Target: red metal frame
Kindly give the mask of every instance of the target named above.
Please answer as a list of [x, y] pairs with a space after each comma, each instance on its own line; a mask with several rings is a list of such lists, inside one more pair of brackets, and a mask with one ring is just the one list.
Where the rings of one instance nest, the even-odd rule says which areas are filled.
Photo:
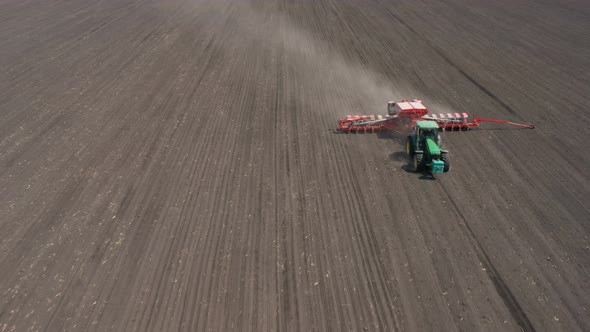
[[474, 123], [476, 123], [478, 127], [479, 126], [478, 122], [485, 122], [500, 123], [512, 125], [530, 129], [535, 129], [534, 125], [530, 124], [524, 124], [512, 122], [510, 121], [495, 119], [484, 118], [474, 117]]
[[525, 128], [533, 129], [535, 125], [517, 123], [505, 120], [475, 117], [474, 116], [470, 122], [468, 113], [458, 113], [436, 114], [428, 115], [428, 109], [408, 109], [402, 110], [399, 114], [392, 116], [387, 115], [383, 116], [367, 115], [361, 115], [349, 116], [338, 121], [338, 130], [342, 132], [351, 133], [372, 133], [385, 130], [401, 133], [403, 134], [402, 130], [408, 131], [415, 126], [415, 122], [419, 120], [427, 120], [436, 121], [440, 128], [446, 131], [464, 131], [469, 130], [473, 127], [479, 127], [481, 122], [486, 122], [507, 124]]

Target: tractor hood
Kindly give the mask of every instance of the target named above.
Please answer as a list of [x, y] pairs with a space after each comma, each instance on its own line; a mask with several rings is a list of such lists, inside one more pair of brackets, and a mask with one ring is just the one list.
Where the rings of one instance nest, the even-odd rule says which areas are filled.
[[426, 144], [428, 151], [429, 152], [431, 156], [440, 155], [441, 152], [440, 149], [433, 139], [429, 138], [426, 139]]

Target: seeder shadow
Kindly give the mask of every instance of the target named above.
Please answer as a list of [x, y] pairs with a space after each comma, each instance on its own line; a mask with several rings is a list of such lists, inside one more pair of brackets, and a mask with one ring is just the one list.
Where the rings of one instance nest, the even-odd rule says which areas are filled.
[[405, 152], [401, 151], [397, 151], [395, 152], [394, 152], [389, 155], [389, 159], [393, 161], [404, 162], [408, 163], [407, 164], [406, 166], [407, 166], [411, 165], [409, 164], [410, 162]]
[[329, 129], [327, 130], [331, 132], [334, 134], [354, 135], [373, 135], [376, 134], [371, 132], [357, 131], [353, 131], [347, 132], [349, 131], [344, 131], [336, 129]]
[[[389, 154], [389, 160], [396, 162], [402, 162], [404, 163], [401, 167], [402, 170], [406, 172], [418, 175], [420, 180], [436, 180], [436, 178], [430, 173], [426, 171], [419, 173], [414, 172], [411, 163], [412, 161], [408, 157], [405, 151], [396, 151]], [[404, 135], [387, 131], [380, 131], [375, 133], [378, 139], [386, 139], [391, 140], [398, 143], [400, 146], [404, 147], [406, 142], [406, 136]], [[351, 135], [365, 134], [372, 135], [373, 133], [367, 132], [345, 132], [337, 130], [333, 130], [335, 134], [353, 134]]]
[[388, 139], [398, 143], [403, 146], [404, 145], [405, 145], [406, 138], [407, 136], [400, 133], [393, 132], [384, 130], [385, 131], [380, 131], [376, 132], [377, 138], [380, 139]]
[[392, 134], [390, 132], [386, 131], [378, 131], [376, 134], [378, 139], [392, 139]]

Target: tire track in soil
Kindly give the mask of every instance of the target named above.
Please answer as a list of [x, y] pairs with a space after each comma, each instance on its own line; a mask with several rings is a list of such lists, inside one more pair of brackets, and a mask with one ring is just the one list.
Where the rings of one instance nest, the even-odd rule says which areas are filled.
[[[447, 197], [453, 205], [456, 212], [461, 218], [463, 224], [468, 233], [468, 237], [473, 241], [473, 246], [484, 266], [498, 293], [508, 308], [513, 318], [517, 321], [519, 326], [525, 331], [535, 331], [535, 329], [514, 295], [494, 266], [488, 255], [479, 242], [475, 234], [453, 198], [443, 185], [441, 186]], [[417, 36], [432, 49], [448, 64], [474, 85], [488, 96], [499, 104], [512, 115], [518, 116], [516, 111], [484, 86], [478, 82], [463, 70], [437, 47], [432, 44], [410, 25], [398, 15], [388, 9], [389, 14], [394, 17], [406, 28]]]
[[458, 205], [445, 187], [441, 185], [442, 189], [453, 206], [455, 211], [460, 218], [459, 224], [463, 226], [462, 228], [467, 231], [467, 237], [470, 238], [473, 247], [482, 263], [483, 267], [491, 279], [498, 294], [508, 309], [514, 319], [522, 329], [524, 331], [536, 331], [529, 318], [508, 286], [496, 269], [484, 248], [478, 240], [476, 235], [471, 228], [468, 221], [462, 213], [459, 205]]
[[519, 118], [520, 121], [524, 121], [512, 107], [502, 100], [495, 94], [479, 82], [473, 77], [467, 73], [456, 63], [450, 58], [439, 48], [433, 44], [426, 38], [423, 36], [409, 24], [398, 15], [392, 11], [388, 9], [388, 13], [392, 16], [398, 21], [407, 29], [417, 36], [423, 42], [441, 57], [444, 61], [458, 72], [466, 79], [474, 85], [480, 90], [493, 100], [495, 101], [507, 111], [514, 116]]

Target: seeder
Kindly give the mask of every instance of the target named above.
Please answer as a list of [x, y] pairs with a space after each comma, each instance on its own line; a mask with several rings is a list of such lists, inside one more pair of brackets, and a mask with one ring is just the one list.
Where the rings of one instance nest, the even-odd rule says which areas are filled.
[[372, 133], [384, 131], [407, 135], [406, 151], [413, 160], [413, 165], [416, 172], [427, 170], [434, 174], [446, 172], [451, 168], [447, 150], [442, 149], [438, 132], [443, 131], [466, 131], [479, 126], [483, 123], [501, 123], [531, 129], [535, 126], [531, 124], [522, 124], [504, 120], [475, 117], [471, 117], [466, 113], [448, 113], [428, 114], [428, 110], [420, 100], [413, 99], [396, 102], [390, 101], [387, 106], [388, 115], [350, 115], [338, 121], [337, 131], [347, 133]]
[[475, 117], [470, 117], [468, 113], [448, 113], [428, 114], [428, 109], [424, 106], [420, 100], [412, 99], [414, 100], [403, 100], [400, 102], [389, 101], [387, 109], [389, 114], [385, 115], [350, 115], [345, 118], [338, 121], [338, 131], [352, 133], [372, 133], [385, 130], [389, 131], [400, 132], [415, 127], [415, 122], [421, 120], [426, 120], [435, 121], [442, 131], [464, 131], [469, 130], [474, 127], [479, 127], [482, 123], [486, 122], [507, 124], [525, 128], [533, 129], [535, 125], [517, 123], [505, 120]]

